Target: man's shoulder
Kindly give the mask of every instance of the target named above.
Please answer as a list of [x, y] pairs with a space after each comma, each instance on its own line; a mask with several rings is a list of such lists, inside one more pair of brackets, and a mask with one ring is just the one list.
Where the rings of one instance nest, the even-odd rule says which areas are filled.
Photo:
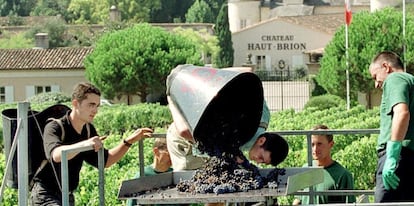
[[55, 126], [60, 125], [58, 126], [63, 125], [69, 124], [69, 122], [67, 114], [65, 115], [57, 118], [53, 117], [50, 117], [46, 119], [46, 125], [51, 125]]
[[332, 175], [333, 174], [335, 174], [335, 176], [347, 176], [352, 177], [352, 173], [346, 168], [338, 162], [336, 161], [335, 160], [331, 167], [325, 169]]
[[[393, 82], [400, 83], [402, 81], [404, 81], [408, 83], [408, 85], [410, 85], [414, 84], [414, 76], [412, 74], [405, 72], [392, 72], [392, 73], [388, 75], [388, 76], [385, 80], [386, 83], [390, 82], [395, 83]], [[392, 86], [399, 85], [401, 84], [386, 84], [386, 86]]]

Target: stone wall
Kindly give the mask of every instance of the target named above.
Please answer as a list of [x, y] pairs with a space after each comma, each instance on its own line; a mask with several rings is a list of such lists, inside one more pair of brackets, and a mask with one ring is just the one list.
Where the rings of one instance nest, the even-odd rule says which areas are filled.
[[[46, 23], [46, 22], [56, 18], [63, 18], [59, 16], [38, 16], [20, 17], [11, 17], [5, 16], [7, 17], [0, 17], [0, 26], [30, 26], [41, 23]], [[20, 22], [22, 23], [17, 25], [15, 24], [11, 24], [11, 22]]]

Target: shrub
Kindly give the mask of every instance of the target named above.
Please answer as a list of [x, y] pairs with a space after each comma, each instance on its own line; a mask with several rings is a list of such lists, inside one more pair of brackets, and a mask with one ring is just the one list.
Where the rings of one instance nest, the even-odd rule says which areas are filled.
[[345, 100], [341, 99], [339, 96], [327, 94], [325, 95], [323, 95], [310, 98], [310, 100], [305, 104], [304, 108], [306, 109], [310, 107], [315, 107], [321, 110], [327, 109], [335, 107], [343, 106], [346, 104]]
[[345, 167], [348, 168], [353, 175], [355, 184], [354, 186], [356, 190], [357, 189], [366, 190], [373, 189], [375, 185], [374, 181], [375, 177], [375, 172], [377, 161], [376, 151], [377, 135], [373, 135], [361, 138], [351, 143], [343, 149], [333, 154], [333, 159], [335, 159], [339, 162]]
[[172, 118], [169, 111], [167, 106], [163, 106], [158, 104], [148, 104], [143, 104], [130, 105], [116, 104], [109, 107], [101, 108], [99, 112], [96, 116], [94, 120], [94, 124], [97, 130], [102, 134], [123, 134], [125, 131], [132, 130], [143, 127], [160, 128], [165, 128], [172, 122]]
[[71, 97], [59, 92], [49, 92], [45, 93], [41, 93], [28, 99], [29, 102], [36, 104], [50, 103], [55, 104], [59, 103], [70, 102], [71, 101]]
[[20, 26], [24, 24], [24, 20], [23, 17], [22, 17], [15, 15], [12, 14], [7, 17], [9, 18], [7, 24], [9, 26]]
[[319, 85], [314, 76], [312, 77], [311, 78], [313, 85], [314, 83], [314, 88], [311, 93], [311, 95], [312, 97], [322, 95], [327, 94], [327, 92], [323, 87]]

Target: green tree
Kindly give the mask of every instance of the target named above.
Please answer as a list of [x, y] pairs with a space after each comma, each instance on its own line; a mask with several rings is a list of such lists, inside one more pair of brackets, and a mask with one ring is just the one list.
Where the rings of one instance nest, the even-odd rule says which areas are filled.
[[215, 19], [216, 18], [213, 18], [212, 12], [208, 4], [203, 0], [196, 0], [192, 6], [190, 7], [185, 16], [186, 18], [186, 23], [213, 23]]
[[219, 49], [217, 45], [218, 44], [217, 37], [213, 35], [212, 35], [205, 29], [200, 30], [196, 31], [192, 29], [184, 29], [180, 27], [173, 30], [173, 31], [189, 40], [191, 40], [197, 47], [197, 51], [199, 51], [204, 64], [210, 64], [211, 62], [211, 57], [217, 54], [217, 53]]
[[24, 18], [16, 15], [17, 14], [12, 14], [8, 15], [8, 21], [6, 23], [7, 26], [19, 26], [24, 25]]
[[31, 10], [34, 6], [36, 4], [36, 0], [0, 0], [0, 16], [16, 15], [19, 16], [29, 16]]
[[205, 0], [205, 1], [209, 6], [212, 12], [213, 18], [217, 17], [219, 13], [220, 9], [223, 5], [227, 3], [227, 0]]
[[5, 49], [25, 48], [30, 48], [34, 47], [34, 45], [32, 41], [32, 39], [26, 38], [25, 37], [23, 33], [17, 34], [11, 34], [7, 32], [6, 32], [2, 34], [2, 38], [0, 38], [0, 48]]
[[216, 55], [213, 62], [215, 66], [216, 67], [220, 68], [233, 66], [234, 56], [234, 51], [233, 46], [230, 29], [229, 30], [228, 8], [227, 4], [224, 4], [221, 9], [219, 14], [217, 20], [215, 27], [215, 33], [217, 37], [219, 42], [219, 46], [220, 50], [219, 49], [218, 55]]
[[69, 5], [68, 9], [68, 13], [70, 13], [71, 19], [70, 21], [76, 24], [93, 24], [102, 23], [109, 19], [109, 14], [110, 6], [107, 0], [72, 0]]
[[40, 24], [36, 25], [29, 30], [26, 34], [26, 38], [34, 38], [36, 33], [48, 33], [49, 39], [49, 46], [50, 48], [61, 47], [65, 47], [69, 45], [70, 43], [69, 39], [67, 37], [67, 27], [65, 21], [60, 18], [57, 17], [50, 20], [43, 24]]
[[69, 5], [67, 10], [68, 16], [68, 21], [72, 22], [77, 24], [104, 23], [109, 19], [109, 11], [111, 6], [116, 6], [120, 13], [122, 21], [138, 23], [136, 22], [150, 22], [151, 13], [157, 11], [161, 8], [161, 0], [72, 0]]
[[146, 96], [150, 93], [157, 92], [165, 89], [165, 82], [166, 78], [172, 69], [180, 64], [200, 64], [200, 56], [196, 50], [196, 45], [181, 36], [166, 31], [161, 28], [144, 23], [122, 30], [111, 32], [103, 35], [96, 43], [96, 47], [92, 53], [87, 57], [84, 63], [86, 68], [86, 78], [98, 86], [102, 91], [105, 97], [112, 99], [116, 97], [135, 95], [140, 97], [142, 102], [146, 102]]
[[31, 15], [36, 16], [53, 16], [62, 15], [66, 21], [67, 19], [68, 21], [68, 16], [67, 9], [70, 2], [70, 0], [38, 0], [34, 8], [31, 13]]
[[110, 0], [110, 5], [114, 5], [117, 6], [118, 10], [120, 11], [122, 20], [126, 21], [135, 22], [149, 22], [150, 20], [151, 11], [153, 10], [157, 10], [161, 8], [161, 0], [121, 0], [113, 1], [115, 0]]
[[[404, 41], [402, 33], [403, 30], [401, 22], [402, 18], [402, 12], [391, 8], [387, 8], [373, 13], [365, 12], [361, 12], [354, 15], [348, 31], [349, 41], [349, 46], [348, 50], [349, 56], [349, 69], [351, 100], [356, 101], [357, 91], [368, 93], [373, 90], [374, 84], [369, 74], [368, 69], [370, 63], [374, 55], [383, 50], [389, 50], [398, 53], [401, 57], [405, 57], [405, 63], [408, 69], [412, 68], [414, 61], [414, 48], [408, 44], [404, 55], [403, 50]], [[322, 86], [328, 93], [337, 95], [346, 98], [346, 67], [345, 44], [345, 27], [343, 26], [335, 34], [333, 39], [325, 48], [325, 53], [321, 61], [321, 67], [319, 72], [316, 77], [318, 84]], [[407, 14], [406, 19], [406, 38], [405, 42], [414, 42], [414, 21], [412, 15]]]
[[217, 54], [218, 50], [219, 50], [218, 46], [218, 42], [216, 36], [212, 35], [205, 29], [196, 31], [192, 29], [184, 29], [180, 27], [173, 30], [173, 31], [189, 40], [193, 41], [194, 43], [197, 47], [197, 51], [199, 51], [204, 64], [210, 64], [211, 62], [211, 57]]
[[185, 15], [189, 7], [193, 4], [194, 0], [160, 0], [161, 4], [160, 8], [156, 9], [152, 8], [150, 14], [150, 22], [155, 23], [162, 23], [185, 22]]

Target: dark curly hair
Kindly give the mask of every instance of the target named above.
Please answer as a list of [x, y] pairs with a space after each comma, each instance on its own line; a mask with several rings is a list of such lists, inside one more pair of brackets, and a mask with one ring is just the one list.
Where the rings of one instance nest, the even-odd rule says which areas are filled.
[[90, 83], [86, 82], [81, 82], [77, 84], [74, 87], [72, 94], [72, 100], [76, 99], [77, 100], [81, 102], [88, 97], [86, 96], [91, 93], [101, 96], [101, 93], [99, 89]]
[[271, 152], [271, 165], [276, 166], [283, 161], [284, 161], [288, 154], [289, 147], [287, 142], [283, 137], [276, 133], [273, 133], [267, 132], [260, 135], [260, 137], [264, 137], [267, 139], [261, 147], [265, 149], [266, 150]]

